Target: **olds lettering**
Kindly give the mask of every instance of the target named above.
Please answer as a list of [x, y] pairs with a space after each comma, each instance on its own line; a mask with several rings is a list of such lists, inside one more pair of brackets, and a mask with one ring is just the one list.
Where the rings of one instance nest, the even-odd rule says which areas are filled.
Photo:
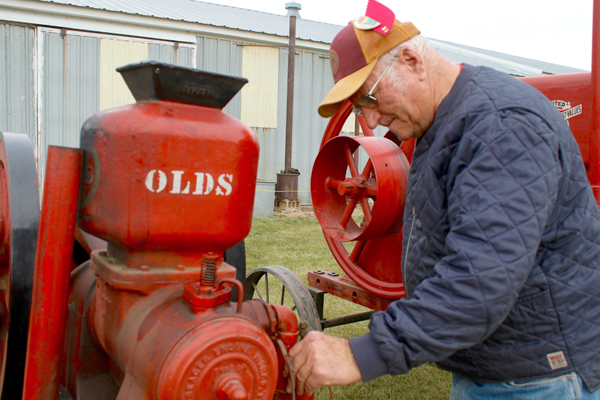
[[154, 169], [148, 172], [145, 181], [145, 186], [150, 192], [157, 193], [163, 192], [164, 190], [169, 189], [168, 193], [175, 194], [208, 195], [214, 192], [215, 195], [229, 196], [232, 192], [233, 186], [232, 186], [234, 178], [232, 174], [222, 174], [217, 177], [216, 184], [212, 174], [201, 172], [194, 172], [194, 177], [191, 179], [184, 177], [185, 171], [179, 170], [173, 170], [168, 174], [161, 170]]

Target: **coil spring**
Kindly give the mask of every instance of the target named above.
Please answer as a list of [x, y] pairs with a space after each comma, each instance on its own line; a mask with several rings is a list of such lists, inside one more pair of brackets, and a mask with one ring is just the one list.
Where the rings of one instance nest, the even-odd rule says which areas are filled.
[[201, 265], [201, 286], [214, 286], [216, 282], [216, 273], [218, 256], [213, 253], [209, 253], [202, 256]]

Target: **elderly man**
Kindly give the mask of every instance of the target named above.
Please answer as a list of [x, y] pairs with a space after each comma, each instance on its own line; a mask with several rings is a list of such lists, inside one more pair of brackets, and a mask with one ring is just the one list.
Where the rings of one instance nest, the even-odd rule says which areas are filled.
[[411, 23], [395, 21], [387, 35], [372, 30], [362, 19], [343, 28], [331, 44], [330, 58], [335, 85], [319, 107], [320, 116], [331, 117], [348, 98], [370, 127], [385, 126], [401, 140], [418, 139], [410, 170], [403, 229], [402, 268], [407, 297], [394, 302], [383, 312], [372, 314], [368, 334], [348, 340], [313, 331], [291, 350], [292, 366], [297, 379], [297, 393], [311, 393], [323, 385], [344, 385], [388, 374], [402, 374], [423, 363], [434, 362], [453, 373], [452, 399], [600, 399], [600, 217], [577, 145], [562, 115], [541, 93], [516, 79], [487, 68], [453, 64], [438, 54]]

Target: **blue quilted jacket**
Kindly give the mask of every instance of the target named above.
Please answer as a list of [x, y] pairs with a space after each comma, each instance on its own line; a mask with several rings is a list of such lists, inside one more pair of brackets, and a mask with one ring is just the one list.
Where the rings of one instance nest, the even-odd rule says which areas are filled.
[[436, 362], [443, 368], [481, 382], [519, 381], [556, 376], [576, 371], [591, 392], [600, 388], [600, 216], [586, 174], [578, 147], [564, 119], [551, 102], [536, 90], [514, 78], [490, 69], [465, 65], [455, 84], [438, 109], [433, 124], [417, 144], [410, 170], [404, 221], [402, 260], [403, 275], [408, 297], [392, 303], [385, 312], [374, 313], [370, 322], [370, 334], [349, 340], [365, 381], [386, 373], [401, 374], [425, 362]]

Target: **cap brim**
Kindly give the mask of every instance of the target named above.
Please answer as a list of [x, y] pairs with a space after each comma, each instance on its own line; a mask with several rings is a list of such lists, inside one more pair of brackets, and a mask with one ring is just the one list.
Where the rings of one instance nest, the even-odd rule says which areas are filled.
[[331, 117], [333, 115], [338, 111], [344, 101], [360, 89], [374, 68], [377, 60], [374, 60], [373, 62], [338, 81], [326, 96], [319, 106], [318, 111], [319, 115], [325, 118]]

